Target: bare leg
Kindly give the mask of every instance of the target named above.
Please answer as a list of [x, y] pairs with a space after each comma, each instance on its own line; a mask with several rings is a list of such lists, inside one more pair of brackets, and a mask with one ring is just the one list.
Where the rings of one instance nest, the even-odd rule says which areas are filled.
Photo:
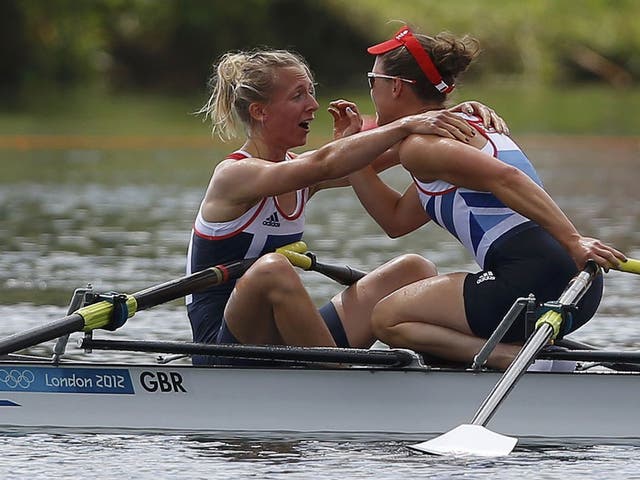
[[377, 268], [356, 283], [334, 297], [332, 300], [343, 323], [350, 345], [357, 348], [368, 348], [376, 340], [372, 329], [371, 316], [374, 306], [383, 298], [402, 287], [437, 274], [435, 264], [418, 255], [408, 254], [394, 259]]
[[310, 346], [336, 346], [333, 338], [312, 300], [303, 285], [299, 276], [284, 256], [277, 254], [269, 254], [260, 258], [238, 281], [225, 309], [225, 319], [230, 330], [239, 341], [251, 344], [270, 344]]
[[[470, 363], [486, 341], [474, 335], [469, 327], [464, 309], [463, 288], [466, 273], [453, 273], [422, 280], [400, 289], [379, 302], [374, 309], [372, 318], [374, 333], [383, 341], [394, 347], [402, 347], [429, 353], [446, 359]], [[516, 345], [498, 344], [486, 363], [493, 368], [506, 369], [521, 347]]]

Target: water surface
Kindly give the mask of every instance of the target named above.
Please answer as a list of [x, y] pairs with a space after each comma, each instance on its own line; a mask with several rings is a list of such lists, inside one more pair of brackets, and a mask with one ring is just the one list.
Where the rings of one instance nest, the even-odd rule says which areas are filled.
[[[223, 152], [203, 149], [86, 150], [0, 151], [0, 335], [4, 336], [64, 316], [73, 290], [91, 283], [96, 289], [131, 292], [183, 275], [190, 227], [213, 165]], [[640, 478], [639, 446], [559, 445], [517, 449], [510, 457], [496, 460], [446, 459], [411, 453], [403, 440], [302, 438], [224, 438], [190, 435], [137, 434], [0, 433], [0, 478], [172, 478], [373, 478], [386, 479], [409, 478]], [[640, 258], [640, 195], [639, 140], [533, 137], [522, 139], [551, 194], [583, 233], [611, 242], [633, 257]], [[319, 193], [309, 206], [305, 241], [321, 260], [370, 269], [402, 252], [417, 252], [435, 261], [442, 272], [475, 269], [472, 260], [450, 236], [432, 225], [398, 240], [384, 237], [347, 189]], [[604, 347], [636, 349], [640, 343], [637, 315], [640, 305], [640, 277], [613, 271], [606, 276], [606, 294], [596, 317], [572, 337]], [[136, 315], [119, 332], [99, 335], [128, 339], [190, 340], [190, 330], [182, 302], [176, 301]], [[339, 291], [339, 286], [316, 273], [302, 273], [316, 303], [320, 304]], [[122, 352], [94, 352], [90, 358], [97, 360], [149, 361], [154, 356]], [[387, 180], [401, 189], [409, 180], [399, 168], [386, 175]], [[30, 349], [32, 353], [50, 353], [51, 343]], [[69, 357], [80, 358], [83, 354], [70, 345]]]

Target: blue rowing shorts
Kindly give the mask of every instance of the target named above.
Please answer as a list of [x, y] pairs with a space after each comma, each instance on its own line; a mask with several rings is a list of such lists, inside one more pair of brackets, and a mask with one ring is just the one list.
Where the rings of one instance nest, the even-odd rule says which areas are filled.
[[[558, 299], [571, 279], [578, 273], [575, 263], [562, 246], [541, 227], [535, 225], [494, 244], [488, 254], [484, 269], [478, 273], [466, 275], [464, 286], [464, 294], [465, 310], [469, 326], [475, 335], [485, 339], [489, 337], [517, 299], [534, 293], [538, 304]], [[590, 288], [577, 305], [578, 309], [572, 313], [572, 320], [568, 333], [575, 330], [587, 322], [595, 313], [601, 300], [603, 289], [603, 279], [601, 274], [594, 279]], [[522, 313], [503, 337], [503, 342], [513, 342], [526, 340], [524, 312]]]
[[[337, 347], [346, 348], [350, 347], [348, 339], [341, 320], [332, 302], [330, 301], [318, 310], [324, 320], [335, 342]], [[272, 362], [238, 359], [220, 359], [213, 356], [197, 355], [192, 355], [192, 363], [195, 365], [211, 365], [215, 364], [234, 365], [259, 365], [263, 366], [272, 364]], [[215, 340], [215, 344], [242, 344], [229, 329], [225, 320], [223, 320]]]

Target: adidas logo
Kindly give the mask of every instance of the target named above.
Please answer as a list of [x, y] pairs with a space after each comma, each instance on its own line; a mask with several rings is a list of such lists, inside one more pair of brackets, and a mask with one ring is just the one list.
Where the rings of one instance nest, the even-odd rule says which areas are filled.
[[488, 271], [479, 276], [479, 277], [475, 283], [480, 284], [486, 281], [491, 281], [495, 280], [495, 277], [492, 271]]
[[262, 223], [263, 225], [273, 227], [279, 227], [280, 223], [279, 218], [277, 212], [274, 212], [274, 213], [265, 219]]

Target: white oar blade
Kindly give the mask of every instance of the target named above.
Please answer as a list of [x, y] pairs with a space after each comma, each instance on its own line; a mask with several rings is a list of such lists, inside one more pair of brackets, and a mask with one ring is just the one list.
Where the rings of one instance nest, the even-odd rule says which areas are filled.
[[409, 448], [422, 452], [440, 455], [445, 455], [458, 456], [467, 455], [489, 457], [506, 456], [513, 450], [518, 440], [515, 438], [499, 434], [479, 425], [467, 424], [463, 424], [453, 429], [446, 433], [427, 441], [417, 444], [409, 446]]

